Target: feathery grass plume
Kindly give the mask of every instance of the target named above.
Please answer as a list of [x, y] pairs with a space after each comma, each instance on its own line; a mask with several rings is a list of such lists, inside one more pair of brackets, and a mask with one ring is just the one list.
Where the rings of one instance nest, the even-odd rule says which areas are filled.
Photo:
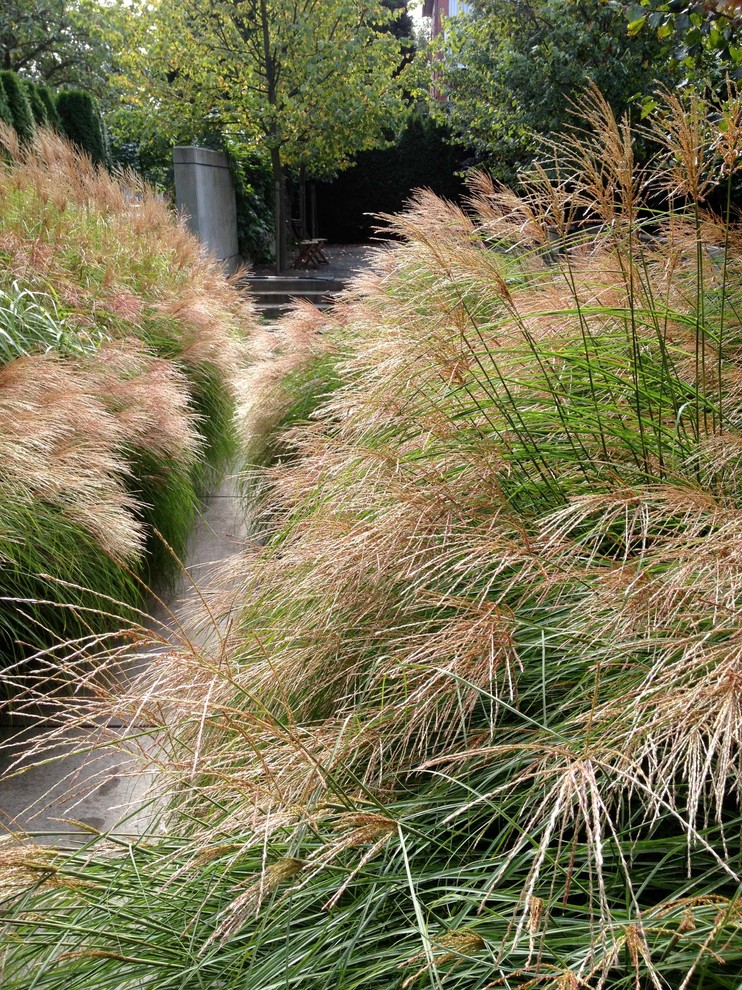
[[[0, 608], [4, 687], [10, 684], [7, 663], [59, 634], [63, 638], [112, 620], [94, 614], [103, 607], [102, 594], [124, 603], [138, 602], [141, 595], [127, 569], [140, 558], [145, 536], [136, 514], [136, 504], [126, 490], [127, 464], [120, 456], [125, 434], [91, 387], [89, 376], [53, 353], [14, 359], [0, 369], [0, 456], [3, 466], [2, 495], [4, 527], [0, 542], [0, 586], [3, 598]], [[60, 582], [72, 582], [71, 589]]]
[[14, 360], [0, 370], [0, 453], [5, 483], [26, 489], [32, 497], [58, 508], [62, 516], [86, 529], [111, 554], [125, 560], [135, 558], [140, 550], [142, 534], [132, 517], [132, 501], [126, 496], [122, 476], [125, 466], [115, 454], [125, 441], [120, 426], [73, 371], [51, 355]]
[[328, 316], [309, 302], [296, 300], [289, 315], [269, 331], [264, 331], [251, 342], [252, 360], [250, 367], [237, 384], [238, 427], [241, 453], [248, 467], [263, 465], [290, 452], [280, 438], [294, 423], [306, 421], [334, 386], [336, 379], [333, 369], [338, 346], [328, 328]]
[[175, 990], [185, 981], [233, 990], [271, 987], [486, 988], [737, 990], [742, 965], [739, 566], [740, 236], [699, 201], [674, 198], [666, 213], [646, 219], [641, 200], [648, 183], [677, 191], [672, 173], [636, 174], [627, 131], [595, 92], [587, 96], [598, 132], [571, 137], [560, 166], [534, 175], [525, 202], [477, 177], [469, 215], [423, 191], [392, 225], [401, 242], [378, 257], [336, 310], [335, 388], [308, 422], [293, 426], [284, 442], [292, 454], [264, 471], [273, 536], [235, 560], [204, 607], [215, 625], [210, 641], [171, 644], [148, 677], [119, 698], [101, 698], [100, 712], [137, 727], [144, 711], [161, 746], [151, 758], [171, 799], [157, 832], [113, 851], [100, 843], [58, 862], [60, 874], [86, 886], [17, 890], [6, 907], [5, 980], [12, 989], [79, 987]]
[[233, 380], [246, 359], [245, 340], [254, 324], [250, 308], [161, 201], [133, 172], [111, 175], [67, 142], [42, 127], [33, 141], [20, 145], [7, 127], [0, 134], [6, 157], [0, 170], [0, 253], [5, 274], [0, 276], [0, 440], [4, 469], [2, 498], [6, 511], [0, 583], [4, 665], [55, 641], [73, 639], [94, 628], [112, 621], [113, 601], [136, 606], [142, 601], [142, 584], [178, 567], [172, 556], [182, 554], [202, 492], [215, 472], [223, 470], [233, 451]]

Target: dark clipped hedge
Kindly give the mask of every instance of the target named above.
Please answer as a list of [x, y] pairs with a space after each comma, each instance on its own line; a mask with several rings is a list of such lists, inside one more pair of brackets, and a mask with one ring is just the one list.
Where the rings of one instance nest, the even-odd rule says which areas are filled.
[[16, 73], [4, 69], [0, 74], [0, 84], [3, 88], [11, 114], [11, 122], [22, 141], [30, 141], [33, 137], [36, 127], [32, 109], [24, 83]]
[[5, 94], [4, 87], [0, 84], [0, 121], [1, 121], [12, 126], [13, 122], [11, 110]]
[[110, 167], [110, 150], [105, 126], [95, 98], [87, 92], [73, 90], [56, 93], [48, 87], [18, 76], [15, 72], [4, 70], [0, 72], [0, 119], [14, 127], [22, 141], [32, 140], [37, 126], [51, 127], [72, 141], [89, 154], [96, 163]]
[[56, 98], [52, 90], [45, 85], [37, 85], [36, 91], [46, 110], [48, 125], [57, 130], [61, 130], [61, 123], [56, 104]]
[[42, 99], [39, 92], [39, 88], [36, 84], [29, 80], [22, 80], [32, 112], [35, 123], [38, 126], [45, 127], [49, 125], [49, 117], [46, 105]]
[[64, 135], [89, 154], [96, 164], [109, 165], [109, 156], [105, 128], [97, 103], [93, 96], [87, 92], [75, 90], [64, 90], [58, 93], [56, 104], [61, 123], [61, 130]]
[[331, 182], [316, 184], [319, 234], [334, 243], [353, 243], [368, 240], [378, 223], [371, 214], [399, 212], [414, 188], [425, 187], [446, 198], [457, 199], [463, 193], [463, 183], [455, 173], [463, 167], [463, 152], [446, 143], [447, 131], [422, 115], [413, 117], [396, 145], [386, 149], [364, 152], [357, 156], [355, 165]]

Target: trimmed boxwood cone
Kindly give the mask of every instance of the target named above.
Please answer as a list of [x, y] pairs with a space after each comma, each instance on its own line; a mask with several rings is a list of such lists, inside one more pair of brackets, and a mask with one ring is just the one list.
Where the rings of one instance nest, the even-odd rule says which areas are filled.
[[11, 122], [22, 141], [30, 141], [34, 135], [35, 129], [34, 116], [27, 92], [22, 80], [16, 73], [7, 70], [0, 72], [0, 79], [11, 113]]

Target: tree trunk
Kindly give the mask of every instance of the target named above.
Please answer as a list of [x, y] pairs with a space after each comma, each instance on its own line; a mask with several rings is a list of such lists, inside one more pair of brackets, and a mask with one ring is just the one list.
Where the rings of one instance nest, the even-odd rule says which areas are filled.
[[271, 44], [271, 23], [267, 0], [259, 0], [259, 8], [252, 11], [259, 15], [259, 23], [262, 35], [262, 55], [266, 86], [267, 99], [271, 113], [269, 126], [266, 132], [269, 141], [274, 189], [274, 225], [276, 274], [283, 274], [287, 269], [287, 224], [286, 201], [286, 181], [281, 155], [280, 132], [276, 117], [277, 103], [276, 80], [276, 64]]
[[301, 239], [308, 239], [307, 206], [307, 184], [305, 167], [302, 163], [300, 170], [299, 185], [299, 218]]
[[316, 183], [311, 181], [310, 188], [310, 235], [313, 239], [318, 237], [317, 211], [316, 188]]
[[275, 148], [271, 149], [271, 159], [274, 187], [274, 226], [276, 274], [280, 275], [286, 272], [288, 267], [287, 250], [286, 182], [280, 153], [280, 149]]

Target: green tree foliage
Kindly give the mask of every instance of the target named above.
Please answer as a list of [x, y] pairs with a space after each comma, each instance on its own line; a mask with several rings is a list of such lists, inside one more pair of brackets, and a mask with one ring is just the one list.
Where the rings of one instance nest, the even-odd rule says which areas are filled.
[[122, 8], [119, 3], [100, 3], [95, 0], [4, 0], [0, 5], [0, 68], [14, 71], [56, 87], [63, 86], [93, 90], [99, 97], [104, 97], [106, 71], [110, 69], [113, 44], [113, 25], [121, 18]]
[[598, 86], [619, 114], [636, 98], [652, 90], [658, 75], [666, 73], [667, 55], [663, 42], [648, 35], [630, 37], [622, 11], [606, 4], [568, 0], [477, 0], [471, 15], [450, 20], [435, 62], [436, 88], [445, 99], [434, 103], [438, 114], [447, 121], [457, 139], [474, 150], [499, 178], [512, 183], [519, 168], [531, 161], [538, 146], [538, 136], [557, 136], [574, 120], [572, 101], [590, 81]]
[[49, 115], [47, 107], [39, 92], [39, 87], [29, 79], [22, 80], [32, 112], [35, 123], [39, 126], [49, 126]]
[[240, 254], [254, 262], [269, 262], [273, 255], [273, 244], [272, 179], [270, 166], [264, 155], [256, 151], [248, 152], [238, 146], [232, 146], [225, 149], [230, 158], [236, 195], [238, 239]]
[[279, 266], [285, 263], [285, 168], [303, 166], [309, 176], [328, 176], [347, 165], [357, 151], [383, 143], [405, 113], [399, 77], [400, 43], [391, 33], [377, 30], [393, 18], [378, 0], [223, 0], [161, 0], [153, 11], [150, 4], [132, 10], [132, 28], [139, 32], [121, 81], [127, 104], [163, 134], [171, 128], [183, 130], [185, 114], [197, 129], [206, 121], [228, 139], [249, 147], [261, 147], [270, 157], [276, 196], [276, 241]]
[[673, 60], [692, 78], [718, 86], [723, 85], [727, 75], [737, 78], [742, 77], [742, 8], [732, 0], [719, 0], [715, 3], [691, 0], [640, 0], [624, 6], [629, 34], [636, 35], [644, 31], [653, 32], [661, 40], [670, 45]]
[[109, 159], [104, 125], [95, 98], [89, 93], [83, 91], [67, 90], [61, 92], [57, 99], [57, 108], [61, 121], [63, 134], [88, 153], [96, 164], [107, 164]]
[[3, 88], [10, 110], [13, 125], [20, 138], [25, 141], [31, 140], [35, 131], [35, 123], [33, 111], [28, 96], [26, 88], [18, 75], [11, 71], [0, 71], [0, 84]]

